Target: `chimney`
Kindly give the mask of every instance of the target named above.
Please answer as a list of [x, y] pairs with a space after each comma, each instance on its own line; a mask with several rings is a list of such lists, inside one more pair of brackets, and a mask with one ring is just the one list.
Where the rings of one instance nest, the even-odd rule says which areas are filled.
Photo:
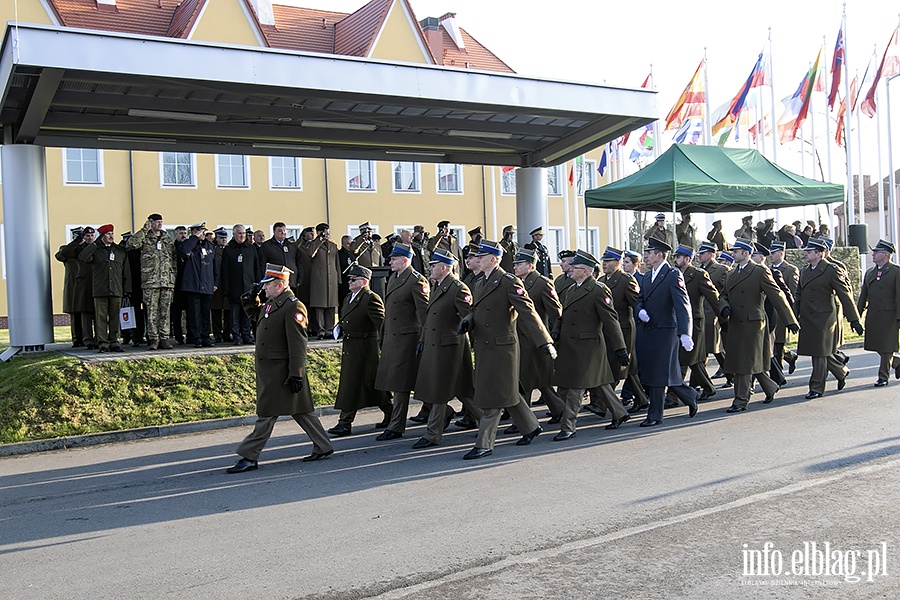
[[863, 188], [864, 190], [868, 189], [871, 185], [871, 175], [863, 175]]
[[273, 8], [273, 4], [272, 0], [250, 0], [250, 2], [256, 15], [258, 22], [262, 25], [274, 26], [275, 22]]
[[444, 61], [443, 34], [440, 27], [438, 18], [429, 17], [420, 21], [426, 41], [437, 63], [443, 65]]

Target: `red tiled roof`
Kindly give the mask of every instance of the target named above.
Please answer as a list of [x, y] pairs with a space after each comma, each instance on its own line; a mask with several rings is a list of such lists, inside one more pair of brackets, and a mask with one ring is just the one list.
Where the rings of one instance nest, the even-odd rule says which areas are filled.
[[334, 28], [336, 23], [347, 16], [347, 13], [287, 6], [277, 4], [273, 6], [276, 26], [260, 25], [267, 43], [270, 47], [291, 50], [334, 54]]
[[68, 27], [158, 36], [167, 36], [179, 0], [117, 0], [116, 10], [100, 10], [95, 0], [50, 0], [60, 19], [61, 24]]
[[364, 57], [368, 56], [376, 35], [386, 18], [388, 9], [391, 5], [393, 0], [373, 0], [368, 3], [336, 24], [335, 29], [334, 54]]
[[[878, 198], [878, 182], [863, 188], [864, 203], [864, 212], [868, 213], [881, 211]], [[884, 177], [881, 183], [885, 205], [889, 204], [890, 198], [890, 175]], [[858, 180], [859, 175], [853, 175], [854, 184], [853, 193], [855, 208], [858, 208], [859, 199]], [[842, 204], [834, 209], [834, 214], [841, 216], [844, 212], [844, 205]], [[900, 182], [900, 168], [895, 173], [895, 182]]]
[[[441, 31], [443, 35], [443, 58], [438, 58], [438, 62], [443, 65], [482, 70], [507, 72], [514, 73], [512, 69], [462, 28], [459, 28], [466, 50], [459, 50], [449, 33], [441, 26]], [[432, 52], [436, 53], [434, 48]]]
[[194, 24], [198, 15], [205, 4], [207, 0], [182, 0], [175, 10], [167, 32], [167, 36], [178, 38], [186, 38]]

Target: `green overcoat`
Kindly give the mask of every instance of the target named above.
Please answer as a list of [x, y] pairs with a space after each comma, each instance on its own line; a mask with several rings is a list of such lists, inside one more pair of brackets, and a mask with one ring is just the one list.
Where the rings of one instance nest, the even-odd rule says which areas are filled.
[[898, 324], [900, 324], [900, 267], [893, 263], [886, 263], [882, 269], [879, 277], [877, 267], [871, 267], [864, 276], [856, 309], [861, 314], [866, 311], [864, 327], [865, 331], [864, 349], [881, 353], [898, 352]]
[[801, 270], [795, 303], [801, 329], [798, 338], [798, 354], [806, 356], [829, 356], [837, 350], [840, 337], [836, 333], [841, 327], [838, 308], [838, 302], [850, 321], [859, 320], [859, 315], [852, 298], [850, 285], [845, 274], [836, 266], [822, 259], [814, 270], [809, 264]]
[[340, 312], [339, 325], [343, 335], [340, 380], [334, 408], [349, 411], [358, 410], [362, 408], [380, 406], [390, 403], [390, 397], [387, 392], [374, 388], [379, 362], [378, 333], [382, 327], [385, 313], [384, 304], [380, 297], [368, 288], [363, 288], [351, 301], [352, 293], [346, 296]]

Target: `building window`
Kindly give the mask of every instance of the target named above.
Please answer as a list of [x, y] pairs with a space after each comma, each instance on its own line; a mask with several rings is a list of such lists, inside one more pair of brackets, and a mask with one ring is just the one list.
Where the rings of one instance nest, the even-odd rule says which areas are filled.
[[587, 238], [585, 241], [585, 231], [583, 227], [578, 228], [577, 237], [578, 241], [577, 248], [586, 250], [594, 256], [599, 258], [599, 228], [595, 227], [588, 227]]
[[554, 264], [558, 264], [558, 254], [561, 249], [566, 249], [564, 241], [565, 239], [563, 227], [547, 227], [543, 243], [547, 246], [551, 261]]
[[298, 190], [302, 188], [301, 164], [300, 158], [294, 157], [278, 157], [269, 157], [270, 171], [270, 189], [293, 189]]
[[346, 169], [348, 185], [348, 190], [356, 190], [375, 191], [376, 187], [375, 172], [375, 165], [374, 161], [366, 160], [346, 160]]
[[96, 149], [89, 149], [67, 148], [65, 152], [64, 169], [64, 179], [66, 184], [95, 185], [102, 184], [102, 152]]
[[437, 174], [437, 189], [438, 193], [460, 193], [463, 191], [462, 184], [462, 169], [460, 164], [436, 164]]
[[501, 168], [501, 194], [510, 195], [516, 195], [516, 177], [514, 168]]
[[558, 196], [562, 195], [563, 185], [562, 165], [556, 165], [558, 166], [548, 167], [546, 171], [547, 175], [548, 190], [548, 194]]
[[393, 190], [396, 192], [420, 192], [419, 164], [414, 162], [393, 162]]
[[216, 155], [217, 167], [217, 187], [222, 188], [248, 188], [250, 187], [247, 157], [242, 155]]
[[597, 188], [597, 165], [595, 161], [589, 160], [585, 160], [583, 163], [583, 167], [580, 172], [576, 172], [576, 188], [578, 196], [583, 197], [586, 190]]
[[196, 187], [194, 175], [195, 171], [194, 155], [192, 153], [174, 152], [162, 152], [160, 155], [161, 173], [162, 185], [166, 187]]

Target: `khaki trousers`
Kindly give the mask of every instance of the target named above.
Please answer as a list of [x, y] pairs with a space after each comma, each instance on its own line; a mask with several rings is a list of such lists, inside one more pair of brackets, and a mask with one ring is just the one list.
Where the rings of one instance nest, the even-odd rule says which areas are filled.
[[97, 340], [98, 347], [103, 348], [107, 348], [118, 345], [119, 325], [119, 311], [121, 307], [122, 298], [114, 296], [99, 296], [94, 298]]
[[[338, 420], [338, 424], [348, 427], [351, 427], [354, 420], [357, 414], [358, 410], [342, 410]], [[386, 420], [391, 417], [392, 409], [392, 405], [388, 403], [378, 407], [383, 413]]]
[[766, 373], [758, 373], [756, 374], [735, 374], [733, 379], [734, 385], [734, 397], [733, 406], [746, 408], [749, 402], [751, 380], [755, 376], [767, 396], [773, 396], [778, 391], [779, 387]]
[[396, 433], [402, 434], [405, 432], [409, 405], [410, 395], [410, 391], [402, 392], [395, 392], [393, 394], [393, 406], [390, 420], [387, 429]]
[[838, 380], [846, 377], [850, 372], [843, 363], [832, 355], [826, 356], [815, 356], [811, 357], [812, 365], [812, 372], [809, 381], [809, 391], [824, 394], [826, 381], [829, 372]]
[[[503, 408], [487, 408], [483, 410], [483, 415], [479, 421], [479, 428], [476, 443], [476, 448], [487, 449], [493, 449], [497, 431], [503, 411]], [[522, 398], [515, 406], [507, 407], [513, 423], [523, 435], [531, 432], [538, 428], [539, 424], [533, 413]]]
[[[266, 417], [258, 416], [254, 429], [241, 443], [235, 453], [251, 461], [257, 461], [261, 452], [272, 433], [274, 427], [279, 417]], [[298, 413], [291, 416], [308, 436], [313, 445], [313, 452], [321, 454], [334, 449], [318, 417], [313, 413]]]
[[880, 363], [878, 371], [878, 379], [888, 381], [890, 378], [890, 371], [894, 369], [900, 362], [900, 356], [895, 353], [879, 353], [880, 359]]

